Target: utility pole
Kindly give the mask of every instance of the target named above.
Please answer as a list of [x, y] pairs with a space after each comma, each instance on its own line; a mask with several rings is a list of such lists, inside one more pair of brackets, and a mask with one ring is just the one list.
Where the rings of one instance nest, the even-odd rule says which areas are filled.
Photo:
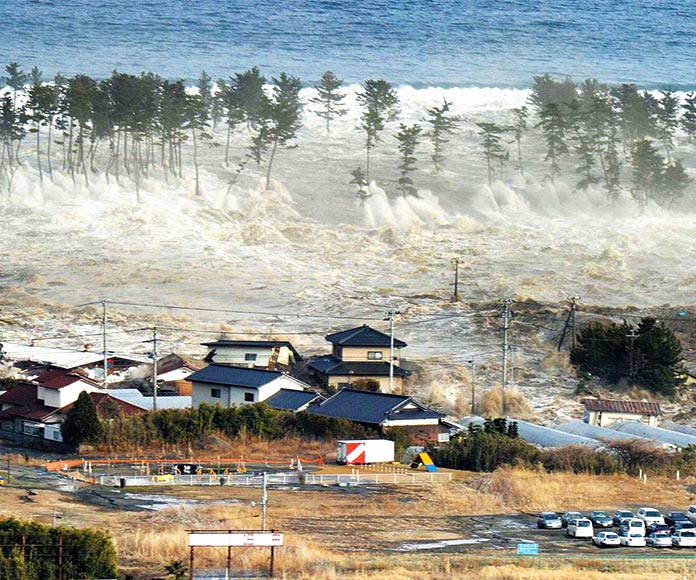
[[389, 309], [387, 313], [387, 317], [384, 319], [390, 321], [390, 349], [389, 372], [389, 394], [393, 393], [393, 388], [394, 344], [394, 320], [395, 316], [400, 314], [400, 311], [393, 309]]
[[559, 341], [557, 350], [560, 351], [568, 329], [570, 328], [571, 334], [571, 349], [574, 350], [576, 345], [575, 318], [577, 307], [577, 303], [580, 299], [580, 296], [573, 295], [566, 297], [571, 303], [569, 312]]
[[262, 530], [266, 532], [267, 526], [267, 472], [264, 471], [262, 475], [262, 498], [261, 502], [262, 506]]
[[469, 362], [471, 365], [471, 416], [473, 417], [475, 413], [475, 371], [476, 365], [475, 358], [472, 358]]
[[157, 335], [157, 331], [156, 327], [153, 327], [153, 332], [152, 339], [143, 342], [152, 342], [153, 346], [152, 352], [148, 355], [152, 358], [152, 378], [153, 400], [153, 410], [157, 411], [157, 342], [158, 340]]
[[458, 281], [459, 259], [457, 258], [453, 258], [452, 263], [454, 266], [454, 292], [452, 301], [457, 303], [459, 299], [458, 292]]
[[636, 368], [634, 352], [635, 341], [639, 335], [635, 328], [631, 328], [628, 332], [626, 336], [629, 340], [629, 380], [632, 386], [634, 381], [636, 372]]
[[510, 305], [515, 301], [511, 298], [504, 298], [500, 301], [503, 305], [503, 311], [501, 315], [503, 322], [503, 356], [502, 387], [502, 413], [505, 418], [507, 412], [506, 397], [507, 367], [508, 362], [507, 358], [508, 354], [508, 338], [509, 322], [512, 315], [510, 309]]
[[103, 387], [106, 388], [108, 367], [107, 340], [107, 314], [106, 301], [102, 300], [102, 328], [103, 350], [103, 371], [104, 375], [103, 380]]

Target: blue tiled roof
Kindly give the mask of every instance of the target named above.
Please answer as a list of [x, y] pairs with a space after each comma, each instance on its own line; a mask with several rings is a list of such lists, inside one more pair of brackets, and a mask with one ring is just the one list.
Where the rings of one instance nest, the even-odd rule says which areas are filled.
[[[327, 376], [348, 376], [352, 375], [357, 377], [382, 376], [384, 377], [389, 376], [389, 363], [384, 361], [358, 361], [344, 362], [330, 355], [328, 355], [309, 363], [308, 366]], [[394, 377], [404, 377], [408, 375], [407, 371], [394, 364], [393, 373]]]
[[301, 391], [286, 389], [282, 389], [275, 394], [264, 401], [266, 403], [275, 409], [295, 411], [300, 409], [316, 399], [323, 400], [322, 396], [315, 392], [309, 391]]
[[[314, 404], [307, 408], [309, 412], [323, 416], [346, 419], [357, 422], [378, 425], [389, 419], [393, 420], [400, 419], [408, 420], [440, 418], [445, 416], [441, 413], [427, 408], [405, 395], [396, 395], [349, 389], [343, 389], [320, 404]], [[411, 410], [402, 408], [411, 402], [418, 408]]]
[[213, 364], [199, 371], [188, 376], [186, 380], [192, 382], [198, 382], [252, 388], [258, 388], [282, 376], [282, 372]]
[[[390, 336], [374, 329], [364, 324], [363, 326], [343, 331], [325, 336], [325, 339], [330, 342], [342, 346], [369, 346], [390, 347]], [[407, 346], [406, 342], [394, 338], [394, 348], [402, 348]]]

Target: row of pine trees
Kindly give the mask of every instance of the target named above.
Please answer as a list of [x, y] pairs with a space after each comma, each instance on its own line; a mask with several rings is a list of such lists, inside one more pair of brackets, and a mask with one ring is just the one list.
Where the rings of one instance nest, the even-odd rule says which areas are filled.
[[[48, 79], [35, 67], [28, 74], [14, 61], [5, 67], [4, 82], [9, 89], [0, 102], [0, 187], [9, 197], [15, 172], [23, 163], [22, 146], [31, 138], [39, 180], [52, 179], [56, 168], [89, 185], [90, 174], [103, 173], [108, 181], [126, 176], [134, 183], [139, 202], [141, 181], [157, 168], [168, 180], [183, 177], [183, 143], [190, 142], [196, 192], [200, 193], [200, 161], [203, 147], [224, 145], [224, 164], [229, 167], [231, 140], [246, 138], [246, 154], [232, 172], [231, 185], [250, 162], [264, 167], [267, 188], [278, 150], [295, 146], [306, 106], [324, 121], [327, 135], [336, 119], [346, 114], [344, 81], [328, 70], [316, 85], [316, 96], [304, 103], [300, 96], [301, 79], [285, 73], [268, 81], [256, 67], [217, 82], [204, 72], [198, 78], [196, 91], [188, 91], [183, 80], [170, 81], [148, 72], [137, 75], [116, 72], [102, 81], [83, 74]], [[609, 200], [616, 200], [622, 190], [628, 190], [642, 208], [651, 201], [666, 207], [683, 197], [690, 180], [682, 162], [673, 156], [678, 134], [685, 133], [690, 143], [696, 133], [696, 93], [689, 93], [682, 104], [672, 91], [662, 90], [658, 98], [627, 83], [613, 88], [590, 79], [579, 86], [570, 80], [557, 81], [546, 75], [535, 77], [528, 105], [512, 110], [509, 123], [475, 122], [490, 184], [505, 177], [506, 166], [514, 159], [514, 170], [525, 176], [528, 156], [541, 148], [546, 177], [553, 182], [564, 170], [576, 174], [576, 190], [603, 187]], [[426, 110], [420, 123], [400, 123], [394, 136], [399, 154], [398, 190], [403, 196], [417, 195], [416, 175], [423, 138], [428, 138], [433, 171], [439, 172], [447, 159], [449, 142], [465, 120], [453, 111], [453, 103], [445, 101]], [[383, 138], [387, 123], [396, 121], [401, 113], [398, 93], [388, 80], [365, 80], [356, 96], [360, 109], [359, 127], [364, 137], [366, 163], [352, 170], [351, 179], [362, 199], [369, 195], [367, 186], [372, 178], [371, 155]]]

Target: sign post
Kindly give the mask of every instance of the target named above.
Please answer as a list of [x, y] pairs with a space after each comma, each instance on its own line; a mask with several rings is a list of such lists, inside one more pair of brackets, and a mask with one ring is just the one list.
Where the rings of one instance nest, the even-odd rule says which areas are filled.
[[517, 555], [539, 555], [539, 545], [536, 543], [517, 543]]

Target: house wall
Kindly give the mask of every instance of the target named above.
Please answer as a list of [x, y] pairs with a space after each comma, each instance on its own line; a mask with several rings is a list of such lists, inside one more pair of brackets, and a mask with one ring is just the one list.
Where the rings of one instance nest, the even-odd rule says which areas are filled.
[[[379, 382], [380, 386], [380, 392], [388, 393], [389, 389], [389, 377], [369, 377], [343, 376], [337, 375], [328, 377], [328, 386], [336, 390], [340, 388], [351, 386], [353, 383], [362, 379], [371, 379]], [[394, 392], [399, 393], [403, 391], [403, 378], [394, 376], [393, 381]]]
[[[195, 382], [192, 383], [192, 404], [194, 408], [198, 408], [201, 403], [207, 403], [212, 405], [219, 404], [225, 407], [230, 407], [264, 401], [282, 389], [299, 390], [304, 390], [303, 385], [297, 381], [287, 376], [282, 376], [259, 388], [231, 387], [229, 386]], [[219, 389], [221, 397], [217, 398], [212, 396], [212, 389]], [[245, 393], [249, 393], [253, 395], [253, 401], [245, 401]]]
[[607, 428], [611, 423], [618, 422], [625, 422], [629, 421], [645, 423], [652, 427], [658, 427], [657, 417], [653, 415], [645, 415], [633, 413], [624, 413], [601, 411], [589, 411], [585, 410], [585, 419], [589, 424]]
[[[388, 362], [390, 350], [389, 347], [343, 347], [339, 349], [339, 354], [337, 355], [341, 360], [349, 362], [358, 361], [368, 361], [373, 362], [377, 360]], [[368, 359], [368, 352], [378, 352], [382, 354], [382, 359]], [[398, 364], [400, 355], [399, 350], [400, 349], [394, 348], [394, 363]]]
[[[275, 348], [263, 347], [222, 347], [214, 347], [215, 353], [213, 360], [214, 363], [225, 364], [229, 364], [241, 366], [261, 368], [268, 367], [270, 358]], [[277, 363], [283, 365], [288, 366], [294, 362], [294, 354], [287, 346], [276, 347], [278, 351]], [[256, 354], [256, 361], [245, 361], [245, 354]]]
[[102, 390], [90, 384], [83, 382], [81, 380], [60, 389], [53, 389], [39, 386], [37, 390], [37, 398], [43, 401], [46, 406], [50, 407], [61, 408], [76, 401], [80, 393], [84, 391], [89, 393]]
[[417, 442], [428, 442], [441, 443], [449, 441], [449, 428], [437, 422], [436, 424], [403, 425], [393, 424], [390, 426], [383, 426], [383, 430], [386, 434], [390, 429], [397, 428], [402, 429], [407, 432], [412, 439]]

